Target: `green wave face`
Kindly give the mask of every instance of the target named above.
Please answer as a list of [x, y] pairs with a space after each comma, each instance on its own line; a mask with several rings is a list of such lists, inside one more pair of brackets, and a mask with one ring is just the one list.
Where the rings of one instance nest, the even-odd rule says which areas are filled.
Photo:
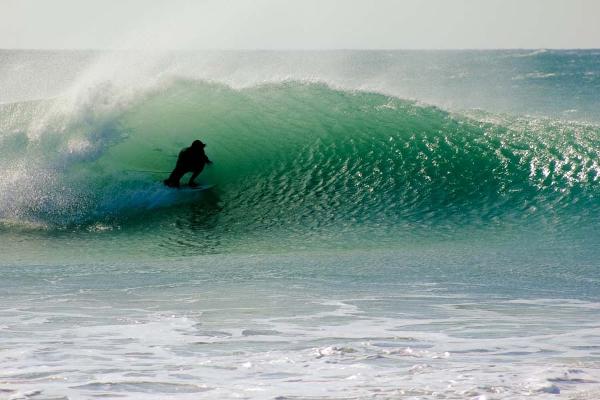
[[[42, 189], [26, 186], [1, 197], [5, 219], [36, 222], [52, 228], [63, 227], [117, 226], [164, 239], [213, 251], [225, 245], [275, 248], [291, 243], [296, 247], [369, 241], [379, 243], [408, 240], [429, 235], [454, 235], [458, 230], [475, 231], [489, 227], [546, 226], [569, 228], [583, 223], [595, 224], [600, 206], [600, 129], [596, 126], [547, 120], [521, 119], [485, 114], [466, 116], [378, 94], [335, 90], [323, 85], [294, 83], [267, 85], [240, 90], [202, 82], [177, 81], [146, 93], [117, 111], [104, 113], [96, 107], [76, 119], [54, 124], [51, 133], [34, 142], [15, 127], [4, 127], [2, 154], [12, 154], [11, 165], [29, 161], [49, 176]], [[202, 193], [182, 193], [162, 187], [160, 183], [174, 164], [178, 151], [198, 137], [208, 144], [206, 152], [214, 162], [199, 179], [217, 187]], [[27, 112], [3, 109], [2, 113], [36, 116], [35, 105], [26, 105]]]

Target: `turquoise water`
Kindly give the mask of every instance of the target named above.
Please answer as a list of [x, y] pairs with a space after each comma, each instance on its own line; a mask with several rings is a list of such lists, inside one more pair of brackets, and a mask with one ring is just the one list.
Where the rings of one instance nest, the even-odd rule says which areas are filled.
[[[0, 171], [0, 342], [0, 394], [12, 398], [94, 398], [98, 396], [137, 398], [421, 398], [476, 399], [554, 398], [592, 399], [600, 395], [598, 283], [600, 187], [600, 53], [589, 51], [420, 52], [269, 52], [162, 54], [0, 51]], [[198, 137], [208, 144], [206, 152], [215, 163], [201, 175], [201, 182], [215, 186], [207, 191], [182, 193], [161, 186], [180, 149]]]

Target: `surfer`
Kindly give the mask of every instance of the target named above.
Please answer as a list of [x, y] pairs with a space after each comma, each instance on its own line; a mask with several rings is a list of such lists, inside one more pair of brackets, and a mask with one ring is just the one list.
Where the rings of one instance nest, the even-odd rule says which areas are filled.
[[179, 154], [175, 168], [171, 173], [168, 179], [163, 181], [166, 186], [178, 188], [180, 185], [179, 181], [187, 172], [192, 172], [192, 175], [189, 180], [188, 185], [191, 187], [197, 187], [198, 185], [194, 180], [202, 171], [205, 165], [212, 164], [205, 153], [204, 148], [206, 146], [201, 140], [195, 140], [190, 147], [184, 148]]

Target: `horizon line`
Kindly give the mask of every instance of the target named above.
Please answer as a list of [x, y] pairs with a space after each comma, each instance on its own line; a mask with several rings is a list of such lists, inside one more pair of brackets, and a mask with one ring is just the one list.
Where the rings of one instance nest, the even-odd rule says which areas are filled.
[[0, 51], [102, 51], [137, 51], [141, 52], [164, 51], [183, 52], [220, 51], [243, 52], [247, 51], [266, 52], [309, 52], [332, 51], [544, 51], [561, 50], [565, 51], [572, 50], [600, 50], [600, 47], [517, 47], [477, 48], [473, 47], [439, 48], [357, 48], [288, 48], [149, 48], [82, 48], [45, 48], [25, 47], [21, 48], [11, 47], [0, 47]]

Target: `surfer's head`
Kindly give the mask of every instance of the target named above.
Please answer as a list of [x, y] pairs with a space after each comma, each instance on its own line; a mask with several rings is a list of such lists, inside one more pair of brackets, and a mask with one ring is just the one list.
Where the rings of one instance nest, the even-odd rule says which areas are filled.
[[194, 140], [192, 144], [192, 149], [196, 150], [200, 150], [207, 146], [200, 140]]

